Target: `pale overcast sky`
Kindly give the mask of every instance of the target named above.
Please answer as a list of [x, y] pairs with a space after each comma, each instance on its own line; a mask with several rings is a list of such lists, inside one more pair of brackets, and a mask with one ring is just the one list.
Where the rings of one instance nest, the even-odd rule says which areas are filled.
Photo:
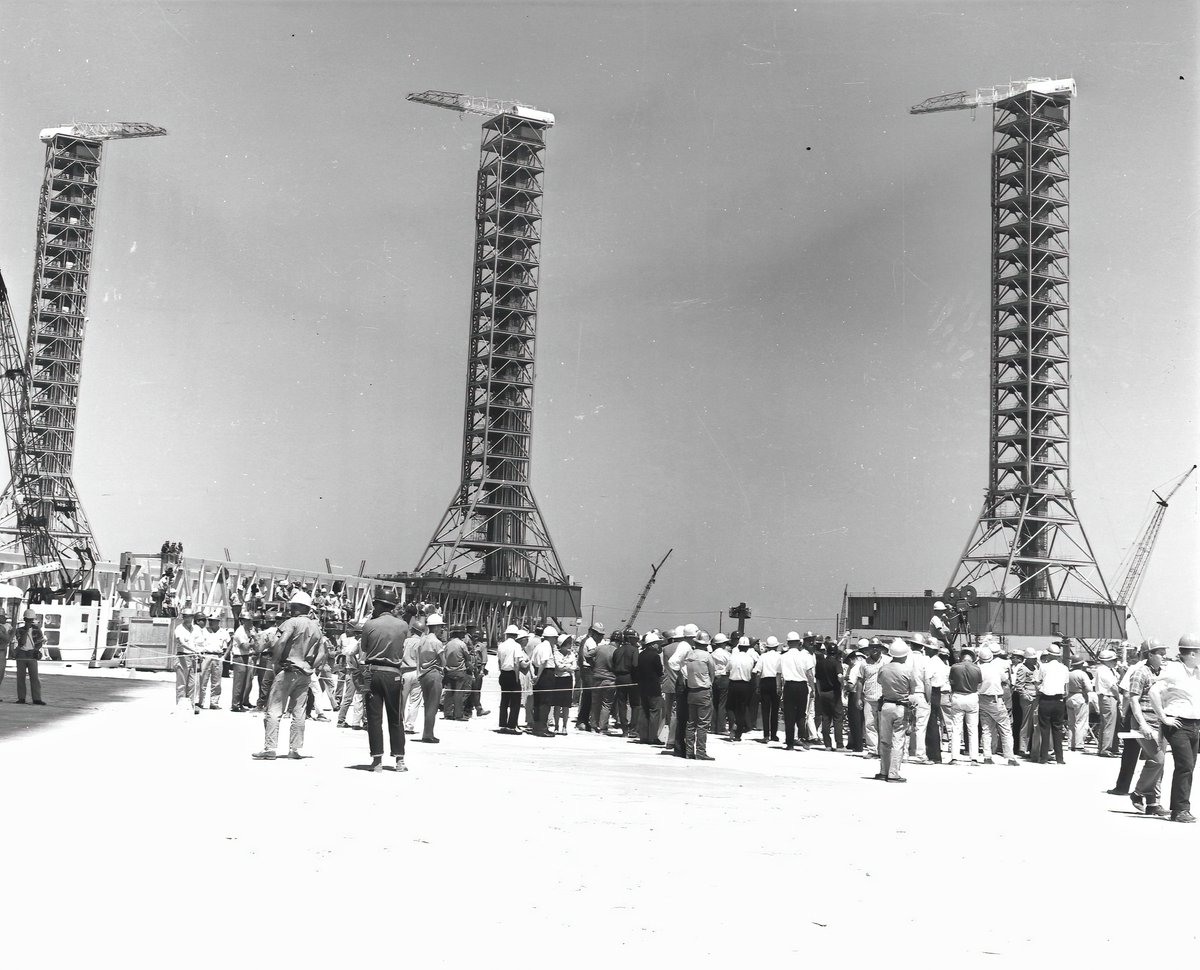
[[[626, 616], [653, 563], [674, 546], [639, 625], [708, 622], [740, 599], [755, 609], [754, 633], [831, 628], [843, 588], [916, 591], [946, 583], [978, 511], [987, 469], [990, 112], [909, 117], [907, 107], [931, 95], [1036, 75], [1075, 76], [1080, 90], [1072, 111], [1073, 483], [1083, 521], [1111, 584], [1149, 509], [1149, 495], [1198, 458], [1197, 16], [1195, 3], [802, 3], [781, 4], [6, 4], [0, 27], [0, 262], [21, 320], [27, 311], [44, 127], [73, 121], [140, 120], [168, 127], [170, 137], [107, 147], [84, 369], [76, 480], [106, 559], [181, 539], [188, 554], [298, 567], [413, 569], [455, 486], [459, 464], [479, 122], [403, 101], [405, 93], [430, 87], [521, 100], [557, 114], [548, 142], [532, 482], [561, 557], [602, 620]], [[1194, 479], [1172, 505], [1137, 609], [1145, 633], [1170, 638], [1199, 625], [1200, 508]]]

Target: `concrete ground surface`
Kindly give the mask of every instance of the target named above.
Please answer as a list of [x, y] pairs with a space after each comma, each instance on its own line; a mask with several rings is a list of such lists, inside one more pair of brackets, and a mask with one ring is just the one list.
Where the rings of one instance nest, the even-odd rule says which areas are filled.
[[0, 692], [0, 759], [6, 836], [2, 859], [6, 965], [28, 958], [53, 968], [82, 957], [102, 966], [276, 965], [299, 957], [305, 967], [391, 960], [398, 966], [621, 966], [617, 961], [689, 961], [691, 966], [745, 966], [762, 960], [821, 958], [865, 964], [987, 966], [1063, 958], [1164, 965], [1196, 959], [1200, 829], [1134, 815], [1127, 800], [1103, 794], [1116, 778], [1117, 760], [1073, 755], [1066, 766], [910, 766], [904, 786], [872, 781], [877, 762], [819, 750], [793, 753], [752, 742], [711, 741], [715, 763], [683, 761], [623, 740], [580, 733], [548, 740], [495, 734], [496, 688], [492, 678], [483, 721], [438, 723], [439, 746], [407, 742], [408, 774], [370, 773], [366, 734], [309, 721], [303, 761], [253, 762], [262, 741], [262, 717], [226, 711], [173, 715], [173, 684], [163, 677], [42, 669], [46, 707], [17, 706], [11, 666]]

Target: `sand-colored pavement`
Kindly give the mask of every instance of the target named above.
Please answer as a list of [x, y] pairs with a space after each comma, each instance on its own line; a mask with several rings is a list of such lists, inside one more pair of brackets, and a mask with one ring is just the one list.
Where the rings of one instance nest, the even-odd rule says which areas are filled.
[[494, 718], [438, 724], [440, 745], [408, 744], [408, 774], [366, 772], [366, 734], [309, 721], [303, 761], [253, 762], [248, 755], [262, 745], [262, 717], [225, 711], [173, 715], [173, 686], [164, 680], [51, 674], [44, 676], [48, 707], [10, 711], [13, 687], [5, 680], [0, 725], [15, 716], [30, 722], [0, 736], [6, 827], [3, 867], [10, 954], [38, 955], [51, 966], [68, 957], [109, 955], [127, 966], [272, 963], [299, 955], [316, 962], [391, 958], [400, 963], [515, 966], [539, 959], [575, 967], [688, 956], [708, 964], [814, 956], [908, 965], [950, 959], [955, 967], [1094, 955], [1104, 967], [1146, 951], [1194, 956], [1200, 829], [1132, 815], [1128, 801], [1103, 794], [1115, 778], [1117, 761], [1075, 756], [1067, 766], [910, 767], [905, 786], [870, 781], [877, 763], [842, 754], [713, 741], [714, 763], [684, 762], [622, 739], [577, 734], [547, 740], [494, 734]]

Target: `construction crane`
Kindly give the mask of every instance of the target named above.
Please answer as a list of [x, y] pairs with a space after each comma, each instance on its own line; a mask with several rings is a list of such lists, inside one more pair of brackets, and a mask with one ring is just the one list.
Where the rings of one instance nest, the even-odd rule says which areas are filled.
[[627, 620], [623, 620], [621, 624], [623, 628], [632, 628], [642, 608], [650, 590], [656, 579], [658, 572], [669, 557], [674, 548], [668, 550], [668, 552], [658, 564], [657, 566], [652, 565], [652, 570], [651, 575], [641, 592], [641, 593], [630, 616]]
[[1130, 611], [1139, 590], [1151, 555], [1160, 531], [1170, 501], [1197, 468], [1195, 463], [1174, 485], [1164, 498], [1152, 489], [1156, 504], [1153, 513], [1134, 549], [1128, 568], [1123, 578], [1115, 601]]
[[998, 102], [1029, 91], [1051, 95], [1066, 95], [1071, 98], [1076, 97], [1077, 91], [1074, 79], [1031, 78], [1025, 80], [971, 91], [961, 91], [932, 97], [910, 108], [910, 114], [920, 114], [954, 110], [974, 109], [993, 105]]
[[19, 341], [5, 286], [0, 281], [0, 395], [11, 480], [0, 496], [0, 548], [21, 549], [30, 568], [56, 563], [62, 589], [53, 595], [68, 600], [89, 581], [100, 554], [73, 482], [73, 463], [83, 344], [103, 143], [113, 140], [166, 135], [165, 129], [147, 123], [71, 124], [42, 130], [38, 137], [47, 145], [39, 208], [28, 335], [23, 349]]
[[410, 93], [405, 97], [409, 101], [489, 118], [510, 114], [538, 122], [548, 128], [554, 126], [554, 115], [515, 101], [481, 98], [458, 93], [432, 90], [422, 92]]

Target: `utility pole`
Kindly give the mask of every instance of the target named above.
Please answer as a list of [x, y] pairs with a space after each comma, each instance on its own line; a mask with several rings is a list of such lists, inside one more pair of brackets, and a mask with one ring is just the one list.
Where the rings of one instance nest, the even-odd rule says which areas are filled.
[[738, 626], [737, 635], [739, 640], [744, 634], [745, 621], [751, 618], [752, 614], [750, 609], [743, 601], [737, 605], [730, 608], [728, 614], [730, 618], [738, 620]]

